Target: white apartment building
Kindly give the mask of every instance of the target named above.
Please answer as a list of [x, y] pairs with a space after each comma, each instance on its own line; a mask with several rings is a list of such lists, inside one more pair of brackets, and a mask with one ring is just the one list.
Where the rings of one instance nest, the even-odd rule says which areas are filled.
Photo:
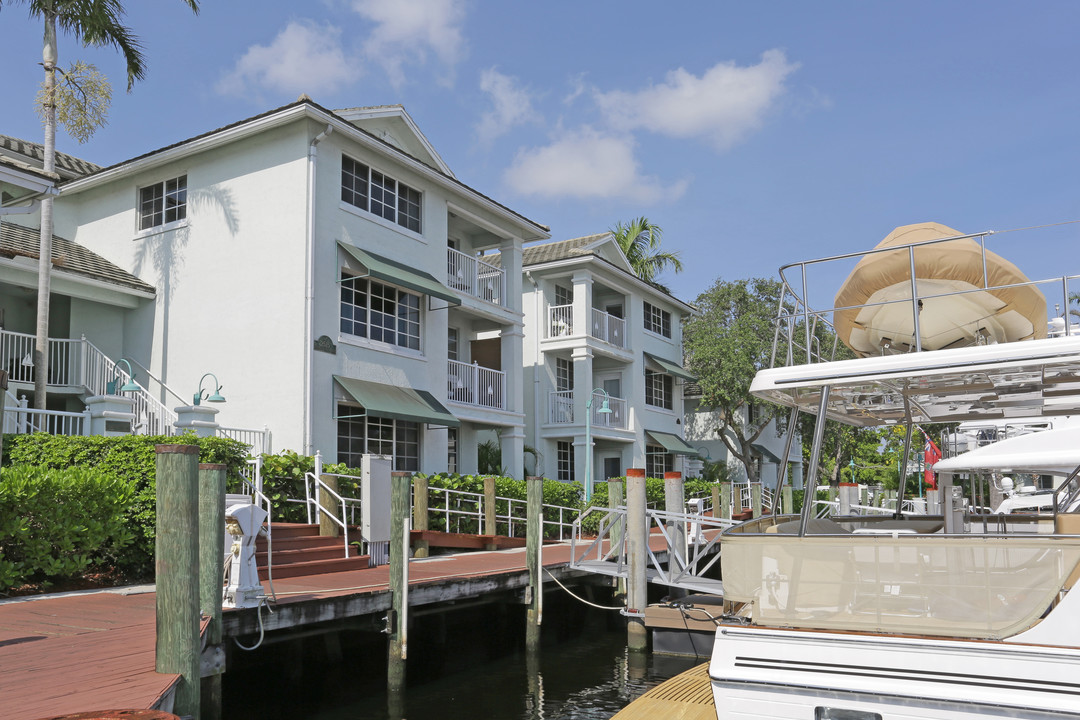
[[[664, 471], [686, 471], [686, 459], [697, 454], [683, 439], [683, 395], [680, 385], [693, 378], [682, 366], [682, 319], [693, 308], [636, 276], [610, 232], [576, 239], [528, 246], [523, 251], [524, 371], [524, 399], [527, 443], [537, 451], [537, 464], [526, 471], [565, 481], [585, 481], [590, 454], [586, 441], [587, 430], [593, 444], [588, 475], [593, 482], [624, 475], [627, 468], [644, 467], [650, 477], [663, 477]], [[489, 261], [502, 266], [497, 255]]]
[[[101, 309], [72, 296], [69, 317], [56, 323], [56, 339], [86, 336], [111, 362], [130, 360], [137, 379], [163, 407], [191, 404], [196, 394], [218, 388], [227, 400], [216, 419], [223, 425], [272, 428], [275, 450], [290, 449], [356, 465], [364, 452], [392, 455], [396, 470], [475, 472], [477, 436], [497, 432], [509, 472], [521, 478], [527, 412], [515, 371], [523, 364], [522, 243], [549, 238], [548, 230], [459, 182], [400, 105], [331, 111], [303, 97], [297, 102], [141, 155], [108, 168], [93, 168], [61, 182], [55, 205], [55, 235], [106, 259], [149, 288], [133, 302]], [[499, 251], [501, 265], [485, 263], [484, 252]], [[18, 223], [33, 227], [33, 214], [19, 216]], [[51, 393], [86, 391], [49, 385]]]

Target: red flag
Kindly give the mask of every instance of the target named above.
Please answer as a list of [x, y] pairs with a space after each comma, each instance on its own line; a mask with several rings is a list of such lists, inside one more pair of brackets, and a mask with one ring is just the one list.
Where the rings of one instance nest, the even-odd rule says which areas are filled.
[[931, 489], [937, 490], [935, 473], [933, 471], [934, 465], [942, 458], [942, 454], [938, 446], [927, 436], [924, 451], [924, 479]]

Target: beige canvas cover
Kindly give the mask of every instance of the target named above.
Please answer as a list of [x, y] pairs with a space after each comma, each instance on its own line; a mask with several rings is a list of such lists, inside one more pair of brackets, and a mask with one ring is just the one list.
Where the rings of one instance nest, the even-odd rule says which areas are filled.
[[[865, 255], [856, 265], [836, 295], [834, 307], [843, 308], [834, 312], [835, 329], [841, 340], [860, 356], [878, 353], [883, 338], [893, 338], [893, 350], [908, 350], [913, 340], [910, 281], [911, 259], [907, 248]], [[1046, 337], [1046, 300], [1036, 286], [1024, 285], [927, 300], [919, 318], [923, 350], [959, 346], [986, 326], [995, 334], [989, 341], [996, 342]], [[992, 252], [985, 251], [986, 273], [984, 286], [983, 248], [974, 239], [965, 238], [914, 248], [914, 261], [918, 296], [922, 296], [1029, 282], [1028, 278], [1011, 262]], [[958, 236], [964, 234], [939, 223], [929, 222], [898, 227], [876, 246], [874, 250]], [[894, 329], [877, 327], [874, 332], [866, 332], [868, 325], [895, 322]], [[864, 304], [896, 301], [889, 305], [860, 309]]]

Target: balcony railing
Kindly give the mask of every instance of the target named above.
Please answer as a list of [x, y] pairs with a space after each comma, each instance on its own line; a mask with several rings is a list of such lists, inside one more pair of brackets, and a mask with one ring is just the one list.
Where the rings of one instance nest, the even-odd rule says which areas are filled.
[[478, 365], [448, 359], [448, 400], [491, 409], [506, 410], [506, 388], [505, 373]]
[[500, 306], [505, 306], [505, 271], [501, 268], [490, 264], [479, 258], [448, 248], [448, 283], [451, 288]]
[[626, 348], [625, 331], [625, 320], [593, 307], [590, 334], [594, 337], [620, 348]]
[[573, 391], [555, 391], [550, 393], [549, 410], [549, 422], [553, 424], [568, 424], [574, 422], [574, 404]]
[[565, 337], [573, 334], [573, 305], [561, 305], [549, 307], [549, 318], [547, 330], [547, 337], [552, 338]]
[[[591, 410], [591, 423], [594, 428], [608, 428], [625, 429], [627, 425], [626, 400], [622, 398], [617, 398], [594, 392]], [[606, 399], [608, 403], [608, 409], [612, 412], [606, 413], [600, 412]]]

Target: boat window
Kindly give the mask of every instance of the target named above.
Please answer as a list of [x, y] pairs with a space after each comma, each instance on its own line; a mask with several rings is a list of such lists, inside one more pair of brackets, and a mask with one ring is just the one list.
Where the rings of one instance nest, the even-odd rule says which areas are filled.
[[821, 707], [815, 707], [815, 720], [882, 720], [882, 716], [878, 713], [867, 711]]

